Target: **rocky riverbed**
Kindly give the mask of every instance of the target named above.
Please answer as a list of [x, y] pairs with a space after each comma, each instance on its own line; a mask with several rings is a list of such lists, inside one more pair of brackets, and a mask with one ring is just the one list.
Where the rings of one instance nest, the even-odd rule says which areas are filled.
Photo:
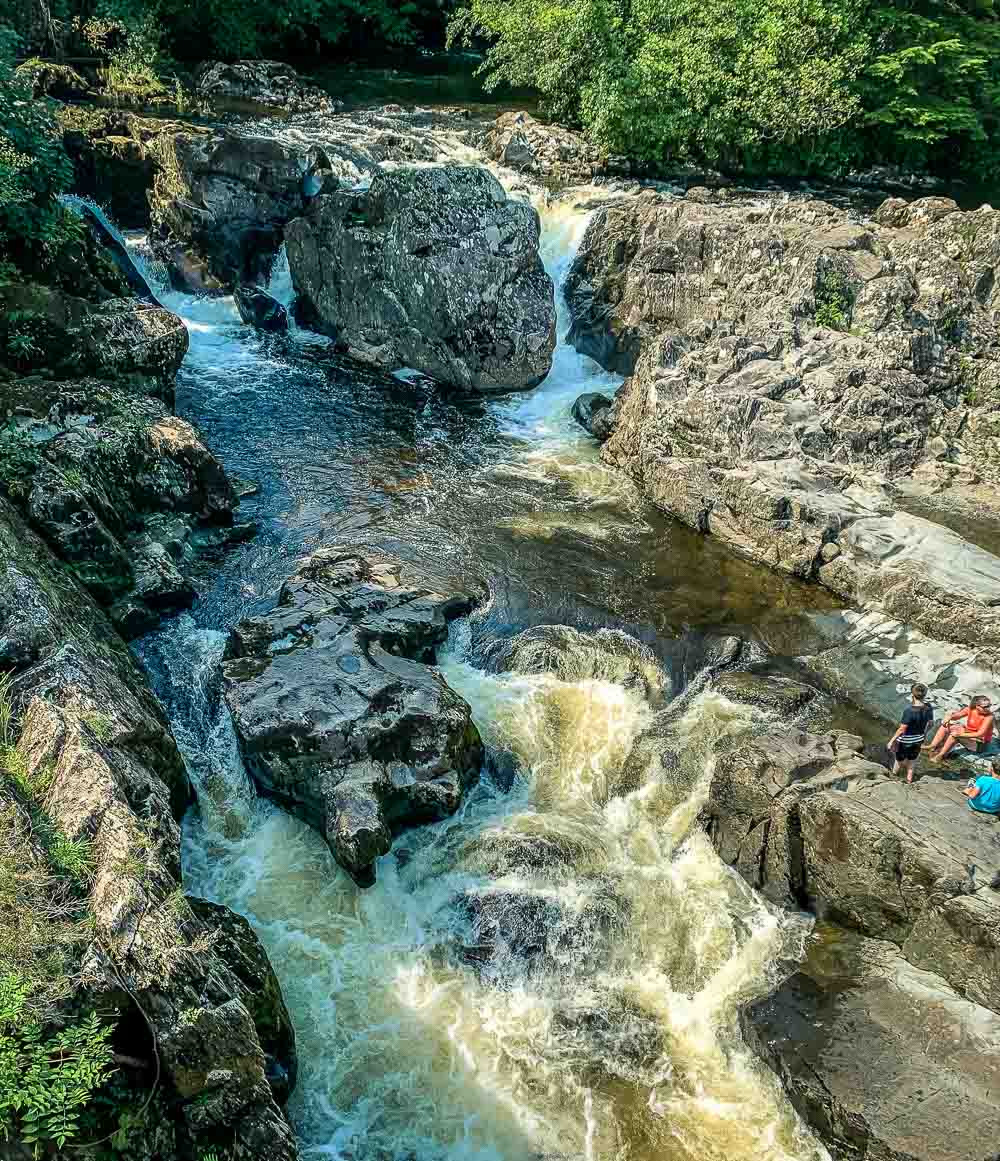
[[[996, 1153], [1000, 1075], [1000, 827], [966, 810], [955, 777], [892, 781], [877, 743], [910, 680], [927, 680], [941, 709], [992, 681], [999, 643], [992, 416], [996, 366], [998, 215], [937, 198], [866, 205], [836, 196], [641, 184], [573, 135], [514, 113], [488, 125], [459, 110], [340, 112], [273, 61], [259, 76], [244, 64], [205, 70], [205, 91], [287, 109], [283, 117], [205, 127], [111, 113], [66, 119], [82, 190], [109, 190], [165, 269], [143, 302], [101, 241], [87, 234], [68, 280], [2, 286], [5, 305], [45, 319], [45, 355], [6, 372], [0, 657], [12, 677], [18, 752], [44, 811], [68, 838], [92, 843], [85, 994], [119, 1012], [118, 1050], [135, 1093], [147, 1092], [154, 1054], [165, 1078], [124, 1155], [278, 1157], [363, 1139], [374, 1156], [485, 1156], [678, 1157], [985, 1161]], [[137, 647], [168, 718], [124, 643], [192, 602]]]

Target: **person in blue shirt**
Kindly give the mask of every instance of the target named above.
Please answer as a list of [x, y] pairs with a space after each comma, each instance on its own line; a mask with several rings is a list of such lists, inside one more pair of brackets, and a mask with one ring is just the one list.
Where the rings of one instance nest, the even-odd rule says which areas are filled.
[[1000, 815], [1000, 759], [994, 759], [991, 765], [991, 774], [977, 777], [974, 783], [966, 788], [964, 792], [969, 801], [969, 806], [972, 810], [982, 813]]

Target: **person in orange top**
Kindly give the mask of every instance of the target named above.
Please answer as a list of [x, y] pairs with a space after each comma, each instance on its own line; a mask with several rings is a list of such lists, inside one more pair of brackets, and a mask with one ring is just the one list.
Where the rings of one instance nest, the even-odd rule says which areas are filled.
[[937, 763], [942, 761], [957, 742], [973, 753], [980, 753], [993, 738], [994, 718], [989, 697], [977, 695], [972, 698], [968, 707], [953, 711], [946, 715], [929, 748], [931, 761]]

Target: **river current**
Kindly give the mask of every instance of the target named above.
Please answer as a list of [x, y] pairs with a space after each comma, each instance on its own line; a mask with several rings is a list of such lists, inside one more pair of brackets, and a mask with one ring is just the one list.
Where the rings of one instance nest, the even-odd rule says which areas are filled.
[[[270, 955], [296, 1027], [300, 1077], [288, 1111], [307, 1157], [407, 1161], [526, 1161], [530, 1158], [649, 1161], [821, 1161], [828, 1156], [797, 1119], [775, 1078], [745, 1048], [737, 1026], [738, 1005], [765, 993], [802, 953], [809, 921], [774, 910], [720, 862], [697, 824], [719, 739], [751, 729], [755, 715], [712, 692], [704, 678], [731, 634], [758, 660], [793, 657], [817, 594], [738, 561], [651, 511], [628, 481], [604, 468], [568, 409], [585, 390], [614, 390], [615, 380], [560, 339], [551, 376], [531, 394], [487, 401], [445, 395], [417, 375], [379, 376], [334, 359], [326, 341], [300, 331], [268, 338], [243, 327], [231, 300], [163, 294], [164, 302], [187, 321], [192, 347], [179, 376], [177, 411], [195, 424], [231, 474], [254, 485], [239, 512], [258, 523], [258, 535], [216, 566], [195, 609], [167, 623], [137, 647], [170, 718], [200, 795], [183, 828], [186, 888], [248, 916]], [[337, 866], [317, 833], [254, 795], [218, 685], [226, 633], [239, 618], [267, 609], [298, 557], [331, 544], [370, 544], [401, 553], [483, 597], [476, 613], [455, 626], [440, 665], [448, 681], [469, 701], [493, 759], [455, 818], [405, 833], [379, 863], [377, 886], [361, 892]], [[543, 209], [543, 255], [559, 289], [587, 218], [570, 197]], [[634, 743], [650, 732], [677, 758], [672, 779]], [[278, 261], [271, 292], [289, 297], [287, 269]]]

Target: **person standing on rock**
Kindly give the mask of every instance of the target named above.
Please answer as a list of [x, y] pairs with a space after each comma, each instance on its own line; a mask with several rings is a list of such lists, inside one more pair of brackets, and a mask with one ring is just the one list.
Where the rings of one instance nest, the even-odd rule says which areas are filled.
[[981, 753], [993, 738], [994, 718], [989, 697], [977, 693], [970, 701], [969, 706], [953, 711], [946, 715], [929, 748], [931, 762], [939, 763], [947, 756], [956, 743], [961, 743], [963, 747], [973, 753]]
[[990, 774], [979, 777], [964, 790], [970, 809], [982, 813], [1000, 815], [1000, 759], [994, 759], [991, 764]]
[[916, 682], [911, 688], [911, 703], [903, 710], [900, 723], [895, 733], [889, 740], [888, 749], [894, 754], [895, 760], [893, 774], [905, 774], [908, 784], [913, 782], [913, 765], [919, 755], [928, 730], [933, 719], [933, 708], [926, 700], [928, 692], [926, 685]]

